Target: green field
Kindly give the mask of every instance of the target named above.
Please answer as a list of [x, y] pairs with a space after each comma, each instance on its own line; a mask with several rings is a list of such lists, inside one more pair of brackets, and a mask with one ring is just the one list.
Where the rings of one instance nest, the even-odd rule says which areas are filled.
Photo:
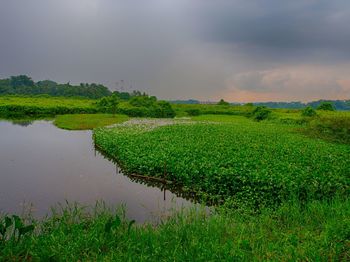
[[71, 114], [80, 113], [96, 113], [97, 111], [95, 104], [96, 100], [80, 98], [47, 97], [45, 96], [38, 97], [4, 96], [0, 96], [0, 117], [25, 117], [45, 115]]
[[108, 126], [114, 124], [123, 122], [129, 119], [124, 115], [101, 114], [73, 114], [71, 115], [60, 115], [55, 118], [54, 123], [57, 127], [64, 129], [71, 130], [88, 130], [93, 129], [99, 127]]

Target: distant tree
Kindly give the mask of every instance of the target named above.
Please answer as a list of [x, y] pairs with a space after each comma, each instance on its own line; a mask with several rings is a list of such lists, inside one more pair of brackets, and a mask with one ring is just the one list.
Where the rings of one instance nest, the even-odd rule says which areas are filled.
[[225, 106], [229, 105], [229, 103], [225, 101], [223, 100], [225, 99], [221, 99], [217, 104], [217, 105], [221, 105]]
[[97, 106], [101, 111], [113, 113], [113, 115], [115, 115], [117, 111], [119, 102], [120, 102], [120, 98], [116, 95], [118, 94], [112, 94], [111, 96], [105, 97], [104, 97], [97, 102]]
[[328, 102], [323, 102], [316, 108], [319, 110], [331, 111], [335, 111], [335, 109], [332, 103]]
[[11, 76], [10, 81], [10, 85], [15, 88], [20, 87], [26, 86], [27, 87], [33, 87], [35, 84], [33, 80], [29, 77], [25, 75], [20, 75], [18, 76]]
[[252, 103], [246, 103], [245, 106], [253, 107], [255, 105]]
[[259, 121], [267, 119], [270, 115], [272, 111], [266, 107], [264, 106], [258, 106], [252, 111], [252, 115], [255, 120]]
[[311, 117], [316, 116], [317, 114], [315, 110], [310, 106], [306, 107], [306, 108], [302, 110], [302, 116]]

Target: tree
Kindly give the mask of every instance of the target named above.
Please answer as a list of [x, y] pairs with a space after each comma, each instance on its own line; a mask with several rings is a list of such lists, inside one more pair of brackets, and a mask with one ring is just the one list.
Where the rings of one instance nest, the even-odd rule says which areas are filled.
[[316, 116], [317, 114], [315, 110], [310, 106], [306, 107], [306, 108], [302, 110], [302, 116], [311, 117]]
[[332, 103], [328, 102], [322, 102], [318, 107], [317, 109], [320, 110], [331, 111], [335, 111], [335, 109]]
[[227, 106], [230, 104], [227, 102], [223, 100], [225, 99], [222, 99], [216, 104], [219, 105]]

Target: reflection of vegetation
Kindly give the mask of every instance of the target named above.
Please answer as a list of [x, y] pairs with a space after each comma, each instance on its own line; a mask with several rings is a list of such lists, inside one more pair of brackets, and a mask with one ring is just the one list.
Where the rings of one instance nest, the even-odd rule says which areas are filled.
[[[188, 190], [184, 192], [183, 188], [172, 181], [166, 180], [166, 168], [164, 169], [162, 178], [158, 178], [148, 177], [140, 175], [123, 172], [123, 168], [121, 166], [121, 170], [125, 176], [129, 177], [131, 181], [137, 182], [137, 183], [145, 185], [149, 187], [154, 187], [158, 188], [162, 190], [166, 190], [171, 192], [177, 196], [193, 202], [199, 202], [195, 193]], [[122, 163], [118, 162], [118, 159], [113, 158], [111, 157], [99, 147], [95, 144], [95, 150], [96, 150], [105, 158], [115, 163], [118, 168]], [[208, 201], [207, 204], [211, 204]]]
[[18, 125], [26, 127], [27, 126], [32, 125], [34, 120], [13, 120], [11, 121], [14, 125]]
[[99, 114], [75, 114], [71, 115], [60, 115], [56, 117], [54, 123], [57, 127], [70, 130], [83, 130], [92, 129], [98, 127], [108, 126], [113, 124], [120, 123], [125, 121], [129, 118], [124, 115]]

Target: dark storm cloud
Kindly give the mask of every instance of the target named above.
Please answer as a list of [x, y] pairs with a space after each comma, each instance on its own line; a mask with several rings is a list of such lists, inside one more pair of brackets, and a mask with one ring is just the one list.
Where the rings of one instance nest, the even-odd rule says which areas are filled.
[[208, 40], [243, 45], [246, 47], [261, 47], [268, 48], [272, 50], [289, 49], [328, 49], [332, 51], [346, 52], [350, 51], [350, 32], [349, 28], [350, 20], [350, 2], [345, 0], [323, 1], [307, 1], [303, 0], [289, 1], [264, 0], [242, 1], [234, 1], [221, 1], [222, 5], [217, 4], [217, 1], [204, 1], [202, 8], [197, 9], [193, 5], [193, 10], [199, 30], [203, 39]]
[[[335, 97], [335, 89], [339, 97], [348, 95], [350, 54], [350, 2], [343, 0], [297, 0], [293, 1], [269, 0], [150, 0], [146, 1], [124, 0], [0, 0], [0, 77], [19, 74], [27, 74], [38, 80], [47, 78], [61, 82], [99, 82], [115, 89], [117, 81], [124, 80], [127, 88], [131, 86], [167, 99], [185, 98], [214, 99], [224, 97], [231, 100], [264, 99], [261, 94], [265, 92], [275, 93], [274, 99], [291, 99], [293, 86], [297, 85], [299, 99], [305, 99], [304, 94], [313, 94], [321, 82], [322, 96]], [[327, 79], [317, 77], [319, 72], [331, 74]], [[243, 91], [250, 92], [248, 96]]]

